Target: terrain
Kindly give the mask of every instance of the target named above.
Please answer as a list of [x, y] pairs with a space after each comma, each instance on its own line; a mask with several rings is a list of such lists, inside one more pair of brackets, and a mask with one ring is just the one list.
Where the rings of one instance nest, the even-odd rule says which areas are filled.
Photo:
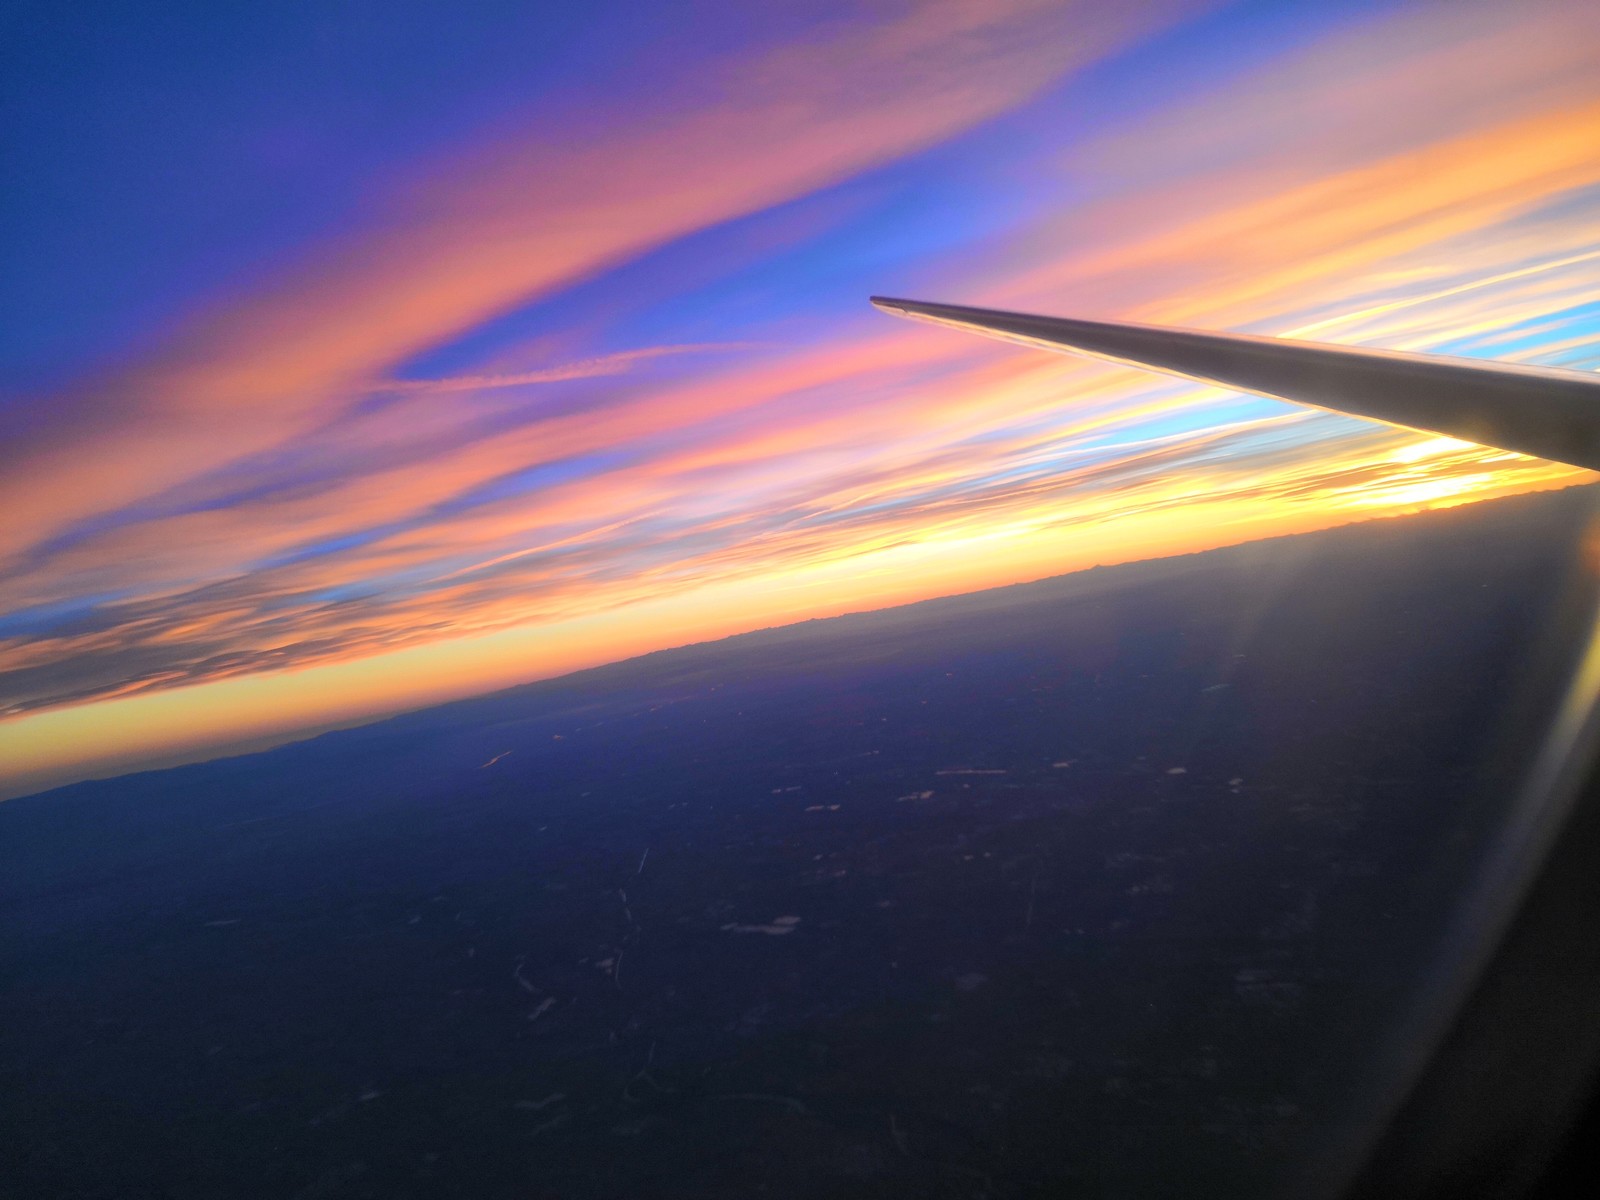
[[0, 804], [0, 1193], [50, 1197], [1245, 1196], [1297, 1190], [1325, 1149], [1358, 1125], [1448, 921], [1530, 755], [1571, 643], [1573, 557], [1597, 497], [1585, 487], [1116, 568], [676, 649], [243, 757], [75, 786]]

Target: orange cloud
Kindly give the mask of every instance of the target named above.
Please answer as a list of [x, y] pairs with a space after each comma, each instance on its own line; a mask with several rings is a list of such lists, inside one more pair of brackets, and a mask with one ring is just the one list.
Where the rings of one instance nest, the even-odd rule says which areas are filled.
[[640, 97], [587, 114], [572, 128], [535, 124], [525, 135], [433, 168], [365, 234], [324, 252], [265, 292], [221, 306], [184, 329], [148, 360], [58, 399], [44, 433], [13, 441], [4, 454], [0, 504], [9, 517], [0, 533], [0, 561], [75, 520], [146, 497], [200, 472], [310, 430], [397, 363], [485, 320], [670, 239], [809, 192], [947, 137], [1032, 96], [1040, 87], [1181, 8], [1176, 0], [1132, 10], [1034, 0], [932, 0], [891, 16], [847, 24], [748, 62], [706, 63], [642, 105]]
[[[412, 195], [377, 233], [178, 337], [162, 356], [117, 382], [129, 409], [90, 426], [79, 462], [14, 532], [19, 547], [77, 514], [117, 514], [16, 562], [0, 584], [1, 608], [108, 597], [46, 631], [0, 640], [1, 700], [32, 712], [0, 724], [0, 755], [27, 750], [30, 781], [93, 756], [109, 770], [137, 754], [270, 735], [525, 679], [676, 642], [794, 619], [1585, 479], [1571, 469], [1171, 383], [860, 315], [793, 346], [648, 347], [537, 370], [467, 370], [449, 380], [393, 384], [398, 362], [476, 321], [695, 228], [804, 191], [945, 136], [1030, 95], [1059, 68], [1051, 7], [947, 6], [919, 20], [885, 21], [707, 77], [740, 99], [741, 112], [687, 90], [641, 123], [533, 156], [496, 146]], [[1423, 349], [1471, 336], [1509, 357], [1579, 345], [1567, 308], [1600, 297], [1593, 206], [1544, 211], [1599, 181], [1600, 72], [1589, 71], [1593, 43], [1550, 33], [1588, 10], [1553, 3], [1516, 23], [1479, 12], [1375, 23], [1206, 99], [1085, 146], [1080, 161], [1102, 174], [1096, 195], [983, 240], [944, 273], [952, 298], [1228, 327], [1254, 326]], [[184, 502], [115, 513], [116, 505], [170, 485]], [[1533, 349], [1505, 339], [1516, 322], [1542, 328]], [[1180, 153], [1214, 129], [1216, 155]], [[238, 460], [222, 481], [203, 473], [228, 456]], [[1127, 31], [1100, 29], [1081, 54]], [[383, 405], [350, 407], [386, 386]]]

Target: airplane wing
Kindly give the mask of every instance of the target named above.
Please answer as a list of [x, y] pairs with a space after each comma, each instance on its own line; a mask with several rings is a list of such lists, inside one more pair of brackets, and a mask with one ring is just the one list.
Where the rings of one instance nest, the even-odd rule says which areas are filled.
[[1579, 371], [1331, 345], [1260, 336], [1214, 333], [1136, 324], [1069, 319], [874, 296], [871, 302], [882, 311], [1057, 351], [1067, 351], [1166, 373], [1191, 380], [1421, 430], [1600, 471], [1600, 375]]

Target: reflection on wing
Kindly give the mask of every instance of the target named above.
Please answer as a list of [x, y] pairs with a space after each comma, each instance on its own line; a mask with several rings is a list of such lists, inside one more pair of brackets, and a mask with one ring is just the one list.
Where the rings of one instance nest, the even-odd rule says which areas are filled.
[[1144, 325], [1059, 318], [873, 296], [872, 303], [887, 312], [1054, 350], [1065, 350], [1158, 371], [1201, 382], [1436, 433], [1600, 471], [1600, 376], [1583, 372], [1320, 344], [1257, 336], [1211, 333]]

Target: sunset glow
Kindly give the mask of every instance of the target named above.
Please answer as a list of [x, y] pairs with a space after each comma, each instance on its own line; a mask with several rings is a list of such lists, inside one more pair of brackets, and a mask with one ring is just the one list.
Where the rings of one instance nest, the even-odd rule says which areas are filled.
[[[391, 108], [355, 102], [330, 61], [359, 43], [216, 21], [195, 36], [234, 63], [217, 72], [180, 36], [128, 17], [115, 63], [90, 54], [48, 81], [15, 155], [0, 424], [0, 798], [137, 766], [203, 757], [693, 641], [1122, 562], [1589, 481], [1587, 471], [891, 319], [867, 305], [870, 293], [1600, 370], [1600, 9], [1589, 0], [1341, 5], [934, 0], [751, 13], [738, 6], [694, 5], [681, 25], [613, 4], [546, 26], [532, 15], [451, 30], [448, 53], [397, 37], [366, 70], [399, 80]], [[132, 94], [156, 97], [143, 117], [122, 112]]]

